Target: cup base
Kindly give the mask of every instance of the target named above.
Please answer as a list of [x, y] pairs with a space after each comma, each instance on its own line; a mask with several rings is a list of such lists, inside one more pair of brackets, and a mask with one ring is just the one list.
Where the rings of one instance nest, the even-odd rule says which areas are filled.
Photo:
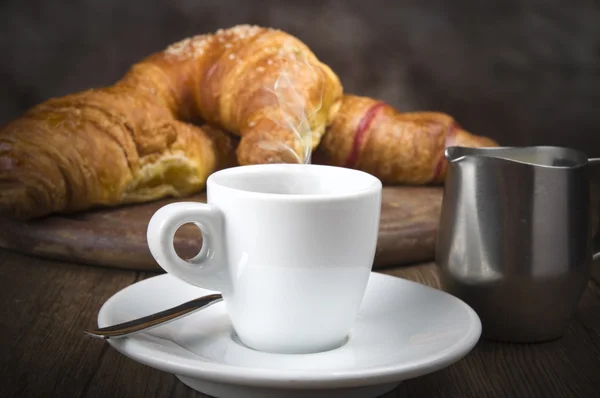
[[269, 346], [258, 344], [252, 344], [247, 341], [244, 341], [235, 331], [231, 331], [231, 337], [232, 341], [237, 344], [249, 349], [260, 352], [277, 354], [296, 355], [311, 354], [322, 353], [338, 349], [346, 345], [349, 340], [349, 336], [347, 335], [341, 340], [337, 339], [333, 341], [308, 346], [300, 344], [285, 344], [275, 345], [271, 343]]

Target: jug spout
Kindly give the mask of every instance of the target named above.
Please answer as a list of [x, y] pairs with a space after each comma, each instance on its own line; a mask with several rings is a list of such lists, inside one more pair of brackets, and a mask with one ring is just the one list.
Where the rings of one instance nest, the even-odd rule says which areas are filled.
[[477, 148], [469, 147], [451, 146], [446, 149], [445, 154], [447, 161], [451, 164], [463, 163], [467, 159], [479, 159], [477, 164], [483, 164], [484, 161], [495, 159], [493, 163], [497, 165], [499, 161], [507, 163], [515, 163], [530, 167], [570, 168], [584, 166], [587, 162], [587, 156], [573, 149], [560, 147], [546, 146], [514, 147], [483, 147]]
[[465, 160], [470, 156], [476, 156], [480, 154], [481, 150], [479, 148], [467, 147], [455, 146], [451, 146], [445, 149], [445, 155], [446, 158], [449, 163], [457, 163], [461, 162]]

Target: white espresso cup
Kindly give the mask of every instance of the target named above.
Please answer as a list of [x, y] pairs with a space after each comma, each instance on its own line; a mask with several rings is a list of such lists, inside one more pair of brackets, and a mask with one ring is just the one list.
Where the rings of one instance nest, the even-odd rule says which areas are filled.
[[[168, 273], [192, 285], [221, 292], [233, 329], [242, 343], [255, 350], [288, 354], [326, 351], [343, 345], [351, 331], [369, 280], [377, 244], [381, 204], [381, 181], [370, 174], [347, 168], [307, 164], [266, 164], [228, 168], [214, 173], [207, 179], [207, 203], [179, 202], [164, 206], [153, 215], [148, 226], [147, 237], [150, 251], [160, 266]], [[203, 244], [198, 254], [190, 260], [184, 260], [177, 255], [173, 246], [174, 234], [185, 223], [195, 223], [203, 233]]]

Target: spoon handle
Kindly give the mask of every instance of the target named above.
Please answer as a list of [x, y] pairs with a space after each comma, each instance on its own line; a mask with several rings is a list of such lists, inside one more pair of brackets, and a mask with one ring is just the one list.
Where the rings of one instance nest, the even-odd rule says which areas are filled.
[[99, 338], [105, 339], [123, 337], [173, 321], [191, 314], [223, 300], [222, 294], [213, 294], [200, 297], [172, 308], [140, 318], [111, 326], [97, 329], [89, 331], [85, 331], [88, 335]]

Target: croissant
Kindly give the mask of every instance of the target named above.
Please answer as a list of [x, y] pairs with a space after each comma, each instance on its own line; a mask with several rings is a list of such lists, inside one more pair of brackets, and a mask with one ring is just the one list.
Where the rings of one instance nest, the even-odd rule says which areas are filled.
[[472, 147], [499, 146], [492, 138], [474, 135], [462, 129], [458, 123], [449, 115], [439, 112], [413, 112], [401, 113], [384, 102], [371, 98], [346, 94], [343, 99], [342, 105], [333, 122], [328, 128], [313, 156], [314, 162], [358, 169], [375, 175], [386, 184], [400, 184], [413, 185], [438, 184], [445, 180], [447, 164], [444, 154], [445, 148], [452, 145]]
[[[97, 207], [149, 201], [168, 196], [184, 196], [203, 188], [208, 175], [220, 168], [238, 164], [305, 161], [316, 146], [341, 105], [343, 89], [337, 76], [325, 65], [297, 38], [278, 30], [247, 25], [241, 25], [212, 34], [200, 35], [180, 41], [132, 66], [122, 78], [112, 86], [89, 90], [46, 101], [30, 109], [0, 130], [0, 213], [23, 219], [31, 219], [53, 213], [68, 213]], [[195, 125], [201, 121], [215, 127]]]
[[57, 212], [69, 213], [96, 207], [144, 202], [168, 196], [185, 196], [203, 188], [207, 177], [212, 171], [235, 163], [235, 141], [225, 133], [209, 126], [199, 127], [162, 116], [151, 101], [132, 96], [114, 93], [110, 89], [85, 92], [50, 101], [32, 110], [6, 127], [0, 136], [0, 213], [20, 219], [30, 219]]

